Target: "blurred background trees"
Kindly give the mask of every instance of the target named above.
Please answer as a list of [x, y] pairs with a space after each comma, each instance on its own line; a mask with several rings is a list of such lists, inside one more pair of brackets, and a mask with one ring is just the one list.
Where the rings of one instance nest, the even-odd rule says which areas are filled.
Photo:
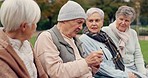
[[[132, 24], [136, 26], [147, 26], [148, 24], [148, 0], [72, 0], [78, 2], [85, 10], [85, 12], [88, 8], [93, 7], [98, 7], [102, 9], [105, 13], [105, 15], [104, 26], [108, 26], [109, 24], [115, 20], [115, 13], [119, 6], [123, 5], [127, 5], [133, 7], [136, 11], [137, 15], [138, 15], [136, 19]], [[44, 30], [49, 29], [54, 26], [53, 25], [57, 23], [57, 16], [60, 9], [62, 5], [66, 3], [69, 0], [35, 0], [39, 5], [41, 9], [42, 13], [41, 19], [40, 20], [38, 24], [37, 30]], [[4, 1], [0, 1], [0, 6], [1, 4]]]

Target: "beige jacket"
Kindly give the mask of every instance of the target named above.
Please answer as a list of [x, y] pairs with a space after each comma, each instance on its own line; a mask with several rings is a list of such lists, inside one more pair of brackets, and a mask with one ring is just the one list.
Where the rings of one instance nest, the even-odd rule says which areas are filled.
[[57, 48], [53, 42], [51, 35], [48, 31], [45, 31], [41, 33], [37, 39], [36, 43], [35, 44], [35, 51], [36, 51], [39, 58], [40, 59], [43, 66], [43, 67], [48, 74], [51, 78], [92, 78], [92, 75], [90, 69], [87, 64], [85, 60], [85, 59], [82, 58], [79, 53], [76, 46], [73, 46], [72, 42], [71, 44], [70, 42], [72, 41], [66, 38], [66, 37], [62, 35], [64, 39], [74, 50], [74, 52], [76, 59], [75, 61], [67, 62], [68, 63], [63, 63], [63, 62], [59, 55], [60, 53]]
[[[12, 47], [10, 43], [6, 34], [1, 30], [0, 31], [0, 78], [30, 78], [29, 74], [22, 60], [21, 59], [16, 53]], [[34, 57], [35, 58], [34, 61], [37, 68], [37, 70], [38, 78], [48, 78], [48, 77], [44, 71], [42, 67], [40, 62], [36, 56], [35, 54]]]

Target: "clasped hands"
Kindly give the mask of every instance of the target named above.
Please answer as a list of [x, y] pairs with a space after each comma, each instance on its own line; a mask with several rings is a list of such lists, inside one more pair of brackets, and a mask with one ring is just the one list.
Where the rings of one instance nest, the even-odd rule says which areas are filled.
[[102, 59], [103, 55], [103, 53], [100, 49], [100, 51], [95, 51], [90, 53], [85, 59], [89, 67], [93, 68], [92, 69], [93, 74], [95, 74], [100, 66], [101, 61], [102, 63], [103, 57]]

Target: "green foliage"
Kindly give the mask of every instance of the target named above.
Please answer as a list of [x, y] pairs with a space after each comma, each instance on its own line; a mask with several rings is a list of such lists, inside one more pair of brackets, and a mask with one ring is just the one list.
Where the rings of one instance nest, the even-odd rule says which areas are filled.
[[[127, 5], [132, 7], [136, 9], [134, 10], [138, 10], [136, 8], [135, 2], [138, 1], [139, 1], [141, 6], [140, 7], [140, 12], [141, 10], [140, 17], [140, 21], [142, 25], [147, 25], [148, 23], [148, 9], [147, 11], [148, 7], [148, 1], [146, 0], [130, 0], [130, 2], [124, 2], [124, 0], [72, 0], [78, 2], [85, 10], [85, 12], [88, 8], [92, 7], [96, 7], [100, 8], [105, 12], [104, 25], [109, 25], [114, 19], [115, 21], [115, 13], [119, 6], [123, 5]], [[49, 3], [48, 0], [36, 0], [39, 5], [41, 9], [42, 13], [41, 23], [43, 23], [43, 19], [44, 20], [46, 21], [45, 23], [51, 26], [53, 26], [53, 24], [57, 23], [57, 16], [60, 9], [62, 5], [66, 3], [69, 0], [51, 0], [54, 2]], [[42, 29], [42, 28], [44, 29], [49, 28], [45, 26], [41, 27], [38, 27]], [[136, 24], [136, 20], [135, 22], [132, 24]], [[46, 20], [48, 19], [48, 23]]]
[[136, 30], [137, 33], [141, 36], [148, 36], [148, 26], [137, 26], [139, 27], [135, 26], [132, 26], [132, 29]]
[[1, 5], [3, 1], [0, 1], [0, 7]]
[[148, 0], [141, 0], [141, 8], [140, 6], [141, 10], [141, 15], [147, 17], [148, 17]]
[[35, 36], [34, 36], [28, 41], [30, 41], [33, 46], [34, 46], [35, 42], [37, 37]]
[[141, 15], [140, 18], [140, 23], [143, 25], [148, 25], [148, 15]]
[[[129, 5], [127, 3], [117, 0], [111, 1], [113, 0], [98, 0], [100, 1], [97, 0], [96, 4], [95, 2], [96, 6], [97, 7], [98, 7], [102, 9], [105, 13], [104, 25], [110, 25], [108, 24], [112, 22], [112, 20], [116, 20], [114, 19], [115, 17], [115, 13], [119, 6], [124, 5]], [[103, 5], [102, 6], [102, 4], [103, 4]]]
[[[147, 25], [148, 23], [148, 1], [146, 0], [130, 0], [130, 2], [124, 2], [124, 0], [72, 0], [77, 2], [86, 10], [91, 7], [96, 7], [100, 8], [105, 12], [104, 25], [109, 25], [114, 19], [115, 21], [115, 13], [119, 6], [123, 5], [127, 5], [132, 7], [136, 9], [134, 10], [137, 10], [135, 6], [137, 5], [135, 5], [136, 3], [134, 2], [139, 1], [140, 3], [140, 12], [141, 10], [140, 17], [140, 21], [142, 25]], [[41, 13], [41, 19], [38, 25], [39, 25], [37, 29], [38, 30], [43, 30], [51, 28], [56, 22], [57, 24], [57, 16], [60, 9], [62, 5], [66, 3], [69, 0], [50, 0], [52, 1], [50, 4], [49, 0], [35, 0], [38, 4], [40, 7], [42, 12]], [[0, 1], [0, 5], [1, 5], [3, 1]], [[132, 24], [136, 24], [136, 20], [135, 22]], [[43, 24], [44, 23], [46, 24]]]
[[46, 30], [52, 28], [50, 27], [54, 27], [53, 26], [52, 22], [48, 21], [50, 20], [48, 19], [44, 20], [39, 21], [38, 25], [37, 23], [37, 29], [38, 31], [42, 30]]

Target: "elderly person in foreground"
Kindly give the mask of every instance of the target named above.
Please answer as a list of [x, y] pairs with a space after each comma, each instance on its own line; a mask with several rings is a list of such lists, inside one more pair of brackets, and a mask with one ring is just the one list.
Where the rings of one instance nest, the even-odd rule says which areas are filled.
[[35, 51], [38, 53], [36, 53], [40, 59], [45, 70], [51, 78], [92, 78], [92, 73], [90, 72], [96, 72], [95, 69], [98, 69], [101, 61], [102, 61], [102, 55], [103, 55], [101, 51], [94, 52], [85, 58], [82, 58], [85, 56], [83, 56], [85, 52], [82, 51], [81, 44], [79, 40], [79, 39], [76, 38], [77, 33], [82, 29], [82, 26], [86, 18], [86, 15], [84, 9], [77, 3], [73, 1], [69, 1], [65, 4], [64, 4], [60, 10], [58, 17], [58, 23], [54, 27], [49, 30], [42, 32], [37, 39], [36, 43], [35, 44]]
[[139, 43], [136, 31], [130, 28], [130, 24], [134, 21], [135, 17], [136, 14], [134, 9], [132, 7], [126, 6], [122, 6], [120, 7], [119, 7], [117, 11], [115, 17], [116, 15], [116, 20], [107, 27], [103, 27], [103, 29], [102, 30], [106, 32], [112, 39], [120, 52], [123, 58], [124, 63], [126, 67], [143, 74], [144, 75], [146, 75], [146, 68], [144, 66], [144, 62], [143, 57]]
[[37, 25], [35, 24], [39, 21], [40, 17], [40, 12], [41, 14], [39, 7], [35, 1], [31, 0], [5, 0], [2, 4], [0, 10], [0, 19], [3, 26], [2, 30], [1, 28], [0, 31], [0, 78], [46, 78], [48, 77], [44, 71], [39, 60], [38, 59], [34, 54], [34, 52], [31, 45], [28, 40], [29, 39], [30, 39], [33, 33], [34, 32], [35, 32]]

